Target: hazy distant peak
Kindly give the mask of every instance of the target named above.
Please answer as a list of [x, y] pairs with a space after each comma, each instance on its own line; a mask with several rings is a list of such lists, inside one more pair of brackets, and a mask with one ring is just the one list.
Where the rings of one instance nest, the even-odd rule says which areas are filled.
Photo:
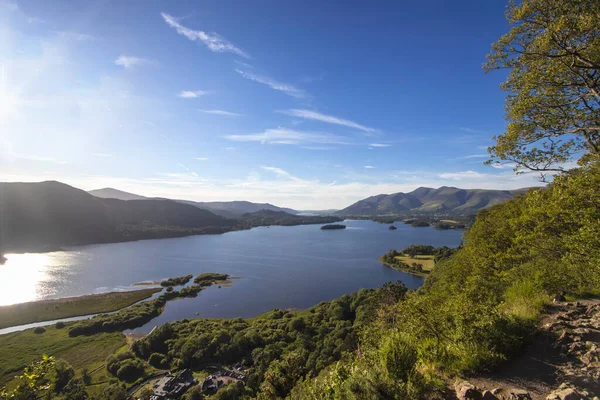
[[101, 198], [110, 198], [122, 200], [143, 200], [147, 199], [146, 197], [127, 192], [119, 190], [112, 188], [104, 188], [98, 189], [88, 191], [88, 193], [96, 197]]

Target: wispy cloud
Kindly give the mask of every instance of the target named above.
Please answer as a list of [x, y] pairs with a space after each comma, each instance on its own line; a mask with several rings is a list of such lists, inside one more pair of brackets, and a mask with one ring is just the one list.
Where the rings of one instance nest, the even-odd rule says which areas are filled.
[[240, 61], [238, 60], [234, 60], [234, 63], [245, 68], [254, 68], [254, 66], [245, 62]]
[[241, 142], [257, 142], [271, 144], [279, 144], [294, 145], [311, 143], [326, 144], [350, 144], [348, 140], [341, 136], [326, 133], [298, 131], [284, 128], [279, 128], [275, 129], [268, 129], [260, 133], [241, 135], [231, 135], [225, 136], [226, 139]]
[[370, 146], [368, 147], [380, 148], [384, 148], [393, 146], [391, 144], [381, 143], [372, 143], [368, 145]]
[[181, 163], [178, 163], [178, 167], [179, 166], [195, 177], [199, 177], [197, 176], [199, 175], [190, 169], [185, 165]]
[[73, 31], [60, 31], [56, 32], [57, 36], [65, 40], [69, 40], [78, 41], [82, 42], [94, 39], [95, 38], [91, 35], [79, 32]]
[[247, 59], [251, 58], [248, 54], [228, 41], [226, 39], [215, 33], [207, 33], [203, 31], [190, 29], [180, 24], [177, 19], [170, 15], [163, 12], [161, 14], [166, 23], [177, 31], [177, 33], [184, 36], [190, 40], [200, 42], [207, 46], [212, 52], [228, 52], [236, 54]]
[[376, 167], [369, 165], [365, 165], [364, 168], [367, 169], [375, 169]]
[[200, 161], [205, 161], [210, 160], [206, 157], [196, 157], [193, 159]]
[[144, 65], [151, 63], [149, 60], [143, 58], [131, 56], [121, 55], [115, 60], [115, 64], [121, 66], [125, 67], [123, 68], [131, 69], [137, 66]]
[[213, 109], [209, 110], [201, 109], [199, 111], [207, 114], [222, 115], [220, 116], [236, 117], [243, 116], [243, 114], [236, 113], [223, 110]]
[[498, 169], [512, 169], [516, 168], [517, 165], [514, 163], [495, 163], [491, 164], [492, 167]]
[[266, 85], [275, 90], [280, 91], [290, 96], [297, 98], [306, 98], [307, 94], [304, 90], [294, 87], [293, 85], [279, 82], [269, 77], [254, 74], [238, 69], [234, 70], [246, 79], [260, 83]]
[[300, 179], [296, 177], [286, 171], [282, 169], [277, 167], [267, 166], [261, 166], [261, 169], [268, 171], [273, 172], [276, 176], [293, 180], [298, 180]]
[[475, 129], [467, 127], [459, 127], [459, 131], [460, 130], [467, 133], [485, 135], [490, 135], [490, 132], [485, 131], [477, 129]]
[[115, 155], [106, 153], [94, 153], [95, 156], [103, 158], [115, 158]]
[[208, 94], [208, 92], [206, 91], [198, 90], [194, 91], [184, 90], [178, 94], [178, 97], [189, 99], [192, 98], [197, 98], [204, 95]]
[[487, 177], [490, 174], [485, 174], [470, 170], [469, 171], [465, 171], [449, 173], [445, 173], [439, 174], [439, 178], [459, 181], [469, 179], [478, 179]]
[[470, 159], [483, 158], [487, 158], [490, 156], [487, 154], [472, 154], [474, 155], [469, 155], [456, 158], [459, 159]]
[[334, 147], [326, 146], [301, 146], [302, 148], [310, 150], [317, 150], [321, 151], [330, 150], [334, 149]]
[[368, 133], [373, 133], [377, 131], [376, 129], [365, 126], [353, 121], [329, 115], [322, 114], [314, 111], [303, 109], [290, 109], [292, 110], [279, 111], [277, 112], [287, 115], [306, 119], [319, 121], [331, 124], [339, 125], [347, 127], [364, 131]]

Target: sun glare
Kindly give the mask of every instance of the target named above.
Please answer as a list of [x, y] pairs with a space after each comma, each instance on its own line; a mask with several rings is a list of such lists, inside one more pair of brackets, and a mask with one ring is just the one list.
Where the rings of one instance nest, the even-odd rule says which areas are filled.
[[47, 254], [6, 254], [7, 261], [0, 268], [0, 306], [33, 301], [40, 297], [40, 283], [44, 281], [47, 277], [47, 268], [49, 264], [50, 258]]

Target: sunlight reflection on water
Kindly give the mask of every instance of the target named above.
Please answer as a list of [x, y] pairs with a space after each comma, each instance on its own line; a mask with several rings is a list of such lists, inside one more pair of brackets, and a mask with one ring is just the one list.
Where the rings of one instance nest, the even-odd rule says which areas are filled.
[[67, 259], [69, 258], [69, 254], [65, 252], [55, 252], [40, 254], [35, 253], [15, 254], [6, 254], [7, 261], [0, 268], [0, 305], [6, 305], [37, 300], [37, 299], [50, 297], [55, 294], [53, 286], [45, 284], [49, 280], [56, 280], [61, 278], [51, 278], [52, 275], [59, 274], [68, 267]]

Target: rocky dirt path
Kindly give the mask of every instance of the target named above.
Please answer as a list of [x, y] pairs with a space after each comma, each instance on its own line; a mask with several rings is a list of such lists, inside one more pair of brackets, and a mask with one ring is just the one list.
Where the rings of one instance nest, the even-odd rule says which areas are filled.
[[468, 381], [458, 380], [454, 387], [458, 399], [515, 400], [570, 400], [591, 399], [600, 400], [600, 299], [569, 303], [553, 304], [550, 308], [547, 316], [542, 320], [539, 334], [520, 357], [504, 365], [492, 374], [468, 378]]

